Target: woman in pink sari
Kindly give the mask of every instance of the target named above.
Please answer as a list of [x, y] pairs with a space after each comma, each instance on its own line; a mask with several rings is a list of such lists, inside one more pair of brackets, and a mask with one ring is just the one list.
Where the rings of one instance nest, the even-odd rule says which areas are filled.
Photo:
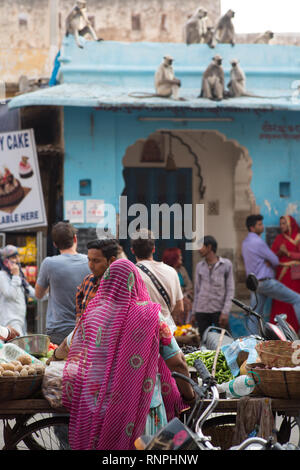
[[[89, 304], [78, 325], [74, 334], [63, 375], [63, 404], [70, 411], [69, 440], [71, 448], [75, 450], [126, 450], [133, 449], [135, 440], [144, 433], [147, 422], [151, 418], [149, 414], [155, 388], [158, 383], [157, 377], [160, 373], [163, 403], [156, 402], [158, 406], [163, 405], [168, 421], [186, 407], [169, 369], [160, 355], [160, 347], [172, 348], [173, 337], [168, 327], [160, 321], [160, 306], [151, 302], [145, 285], [134, 264], [127, 260], [122, 259], [114, 262], [108, 269], [102, 279], [96, 296]], [[177, 381], [187, 401], [193, 399], [193, 390], [185, 381]], [[189, 375], [186, 364], [176, 369]], [[182, 353], [177, 351], [171, 362], [176, 356], [181, 357]]]

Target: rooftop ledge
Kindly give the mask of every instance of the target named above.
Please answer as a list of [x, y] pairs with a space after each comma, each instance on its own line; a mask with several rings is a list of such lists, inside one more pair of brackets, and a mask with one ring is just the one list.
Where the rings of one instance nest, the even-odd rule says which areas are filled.
[[[225, 99], [221, 101], [214, 101], [202, 98], [198, 98], [199, 93], [199, 89], [188, 89], [182, 88], [179, 95], [185, 99], [185, 101], [179, 101], [168, 99], [155, 97], [141, 98], [135, 98], [128, 95], [132, 92], [137, 90], [110, 86], [106, 84], [97, 84], [89, 85], [65, 83], [63, 84], [20, 95], [12, 99], [9, 103], [9, 108], [17, 108], [27, 106], [59, 106], [92, 107], [106, 110], [127, 108], [140, 109], [164, 110], [169, 109], [196, 110], [216, 108], [231, 110], [229, 109], [254, 109], [287, 110], [300, 111], [300, 100], [292, 98], [291, 91], [285, 93], [281, 90], [268, 90], [268, 95], [265, 90], [255, 90], [255, 94], [259, 96], [265, 96], [264, 98], [252, 97], [246, 97]], [[153, 89], [140, 89], [140, 93], [153, 93]]]
[[[233, 47], [227, 44], [222, 44], [213, 49], [204, 44], [164, 43], [136, 42], [128, 43], [112, 41], [95, 42], [82, 39], [83, 49], [77, 46], [73, 37], [69, 36], [63, 40], [60, 57], [60, 68], [61, 84], [15, 97], [9, 103], [10, 108], [39, 105], [84, 106], [98, 107], [104, 109], [128, 107], [135, 108], [168, 109], [238, 108], [245, 109], [279, 109], [300, 110], [300, 100], [294, 97], [296, 88], [300, 83], [300, 46], [290, 46], [250, 44], [238, 44]], [[231, 58], [238, 58], [247, 80], [246, 87], [249, 92], [265, 98], [246, 97], [223, 100], [219, 102], [198, 98], [201, 85], [202, 74], [215, 54], [220, 54], [223, 58], [223, 65], [225, 73], [225, 85], [229, 80], [230, 62]], [[132, 91], [142, 93], [154, 93], [154, 73], [166, 54], [173, 55], [175, 75], [183, 82], [179, 93], [187, 101], [178, 101], [153, 97], [140, 99], [128, 96]]]

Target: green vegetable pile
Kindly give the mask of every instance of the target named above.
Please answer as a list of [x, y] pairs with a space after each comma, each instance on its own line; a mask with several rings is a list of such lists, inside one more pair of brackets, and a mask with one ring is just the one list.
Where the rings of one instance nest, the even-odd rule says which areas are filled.
[[[210, 373], [212, 372], [212, 369], [216, 352], [217, 351], [201, 351], [199, 350], [185, 355], [185, 360], [186, 358], [187, 365], [193, 367], [196, 359], [200, 359], [204, 364]], [[218, 357], [216, 367], [215, 378], [218, 384], [229, 381], [234, 378], [226, 361], [224, 354], [220, 350]]]

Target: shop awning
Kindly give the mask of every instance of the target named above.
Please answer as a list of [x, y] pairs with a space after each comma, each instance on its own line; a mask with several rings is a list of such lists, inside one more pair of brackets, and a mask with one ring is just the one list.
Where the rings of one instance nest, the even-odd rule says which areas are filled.
[[111, 86], [103, 83], [86, 85], [82, 84], [69, 83], [65, 83], [17, 96], [10, 101], [9, 108], [18, 108], [28, 106], [60, 106], [89, 107], [105, 109], [143, 109], [164, 110], [169, 109], [196, 110], [214, 108], [223, 108], [227, 110], [234, 109], [246, 109], [283, 110], [300, 111], [300, 98], [293, 96], [293, 90], [257, 90], [251, 91], [254, 95], [261, 96], [265, 96], [263, 98], [253, 97], [246, 97], [226, 99], [219, 102], [201, 98], [198, 98], [199, 94], [199, 90], [186, 89], [182, 88], [180, 91], [180, 96], [184, 97], [186, 101], [179, 101], [154, 97], [146, 97], [138, 98], [130, 96], [130, 93], [137, 92], [141, 95], [148, 94], [153, 94], [153, 89], [127, 90], [122, 87]]

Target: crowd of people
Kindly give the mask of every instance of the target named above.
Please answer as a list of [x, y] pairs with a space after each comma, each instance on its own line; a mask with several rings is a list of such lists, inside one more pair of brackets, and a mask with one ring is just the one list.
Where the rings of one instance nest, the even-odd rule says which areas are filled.
[[[199, 252], [201, 259], [197, 264], [193, 282], [184, 266], [181, 250], [174, 247], [165, 250], [160, 261], [155, 259], [155, 239], [150, 231], [142, 229], [131, 239], [131, 250], [136, 263], [129, 261], [115, 239], [96, 239], [87, 243], [87, 255], [77, 253], [77, 230], [68, 222], [58, 222], [52, 229], [52, 241], [60, 254], [43, 259], [34, 289], [25, 279], [19, 260], [17, 247], [10, 245], [1, 250], [0, 293], [0, 339], [7, 341], [18, 335], [27, 335], [26, 308], [28, 296], [38, 299], [47, 298], [46, 333], [57, 346], [50, 361], [65, 360], [62, 395], [63, 403], [70, 413], [69, 442], [71, 449], [132, 449], [136, 438], [143, 434], [153, 435], [173, 417], [178, 415], [193, 403], [195, 397], [192, 388], [186, 381], [172, 377], [173, 370], [189, 377], [185, 358], [174, 336], [175, 327], [188, 322], [196, 326], [201, 337], [208, 326], [215, 325], [229, 330], [229, 319], [235, 290], [233, 265], [230, 260], [218, 255], [218, 243], [214, 237], [207, 235]], [[292, 216], [280, 217], [280, 232], [270, 248], [262, 237], [264, 229], [262, 215], [254, 214], [246, 219], [248, 234], [242, 245], [246, 274], [254, 273], [259, 281], [257, 294], [258, 300], [257, 311], [263, 316], [266, 299], [272, 299], [270, 318], [273, 322], [277, 313], [286, 313], [290, 324], [298, 331], [300, 320], [300, 229]], [[248, 321], [249, 334], [258, 334], [258, 323], [250, 317]]]

